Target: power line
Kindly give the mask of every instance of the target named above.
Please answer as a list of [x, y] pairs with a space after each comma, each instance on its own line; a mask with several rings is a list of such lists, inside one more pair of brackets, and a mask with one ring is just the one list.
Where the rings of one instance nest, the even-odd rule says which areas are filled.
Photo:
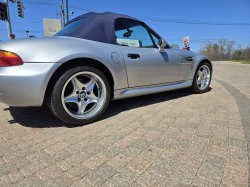
[[[31, 33], [43, 33], [43, 31], [28, 31]], [[19, 32], [26, 32], [28, 30], [14, 30], [12, 31]], [[0, 29], [0, 31], [6, 31], [6, 29]]]
[[[222, 39], [191, 39], [191, 41], [195, 41], [206, 42], [216, 42], [217, 40], [217, 42]], [[250, 42], [250, 39], [242, 40], [241, 39], [239, 40], [230, 39], [230, 41], [241, 42]], [[181, 41], [179, 40], [183, 41], [183, 38], [179, 39], [175, 38], [172, 39], [164, 38], [168, 40]]]
[[[171, 10], [175, 11], [188, 12], [196, 13], [197, 12], [202, 12], [202, 13], [206, 12], [210, 12], [214, 13], [214, 11], [207, 11], [203, 9], [199, 11], [199, 10], [181, 9], [169, 9], [158, 7], [154, 7], [150, 6], [140, 5], [140, 9], [142, 7], [145, 9], [161, 11], [165, 11], [164, 12]], [[119, 7], [121, 6], [126, 7], [139, 9], [137, 8], [139, 7], [135, 6], [126, 4], [128, 3], [123, 2], [119, 2], [119, 4], [115, 4], [118, 2], [116, 1], [117, 2], [112, 1], [94, 0], [84, 0], [85, 1], [91, 2], [92, 3], [96, 3], [101, 4], [99, 3], [115, 6], [119, 6]], [[223, 12], [226, 13], [230, 14], [234, 13], [238, 14], [242, 14], [242, 12], [237, 12], [233, 11], [235, 12]], [[248, 12], [243, 12], [248, 14], [250, 13]], [[82, 1], [82, 0], [78, 0], [78, 1]], [[221, 14], [221, 11], [220, 12]]]
[[150, 17], [136, 16], [146, 20], [157, 21], [163, 22], [178, 23], [192, 24], [196, 24], [211, 25], [236, 25], [240, 26], [238, 25], [245, 26], [250, 26], [250, 24], [248, 23], [233, 23], [217, 22], [208, 22], [198, 21], [194, 21], [178, 20], [163, 19], [159, 18], [152, 18]]
[[26, 3], [24, 4], [29, 4], [40, 5], [55, 6], [61, 5], [57, 3], [46, 2], [42, 1], [30, 1], [24, 0], [22, 1]]
[[[172, 23], [189, 24], [206, 25], [214, 25], [227, 26], [231, 26], [235, 25], [240, 26], [250, 26], [250, 23], [235, 23], [217, 22], [213, 22], [195, 21], [180, 20], [166, 19], [150, 17], [147, 17], [135, 15], [132, 15], [132, 16], [140, 18], [151, 21], [165, 22]], [[35, 1], [24, 1], [28, 4], [44, 5], [53, 6], [57, 6], [58, 4], [51, 3], [47, 2]], [[70, 8], [75, 9], [87, 11], [89, 11], [104, 12], [102, 11], [93, 9], [89, 9], [80, 7], [73, 6], [69, 6]]]
[[14, 23], [23, 23], [36, 24], [44, 24], [41, 22], [11, 22]]
[[[155, 18], [151, 17], [147, 17], [135, 15], [132, 15], [132, 16], [140, 18], [147, 20], [154, 21], [167, 22], [174, 23], [178, 23], [193, 24], [197, 24], [214, 25], [235, 25], [250, 26], [250, 23], [233, 23], [217, 22], [211, 22], [195, 21], [178, 20], [167, 19]], [[68, 6], [71, 8], [81, 10], [89, 11], [93, 11], [102, 12], [99, 10], [89, 9], [78, 7], [72, 6]]]

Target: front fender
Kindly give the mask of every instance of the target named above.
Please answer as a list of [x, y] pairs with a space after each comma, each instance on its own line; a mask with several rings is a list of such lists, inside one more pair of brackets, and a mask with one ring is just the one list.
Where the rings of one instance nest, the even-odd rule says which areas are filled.
[[[175, 49], [175, 50], [179, 55], [181, 59], [182, 62], [181, 65], [182, 66], [181, 69], [178, 79], [178, 81], [193, 80], [196, 72], [197, 68], [201, 62], [205, 60], [209, 62], [211, 66], [212, 70], [213, 68], [212, 64], [210, 60], [207, 56], [206, 56], [199, 54], [196, 53], [192, 51], [185, 50], [179, 49]], [[193, 62], [185, 61], [185, 57], [193, 57], [194, 61]], [[193, 66], [190, 66], [191, 65]]]

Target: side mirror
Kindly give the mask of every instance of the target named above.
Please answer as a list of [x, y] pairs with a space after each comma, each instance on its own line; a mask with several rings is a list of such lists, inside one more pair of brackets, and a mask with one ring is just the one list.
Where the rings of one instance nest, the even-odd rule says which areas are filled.
[[164, 52], [164, 48], [167, 44], [166, 41], [162, 38], [160, 38], [158, 42], [158, 46], [159, 50], [160, 53], [164, 53], [165, 51]]

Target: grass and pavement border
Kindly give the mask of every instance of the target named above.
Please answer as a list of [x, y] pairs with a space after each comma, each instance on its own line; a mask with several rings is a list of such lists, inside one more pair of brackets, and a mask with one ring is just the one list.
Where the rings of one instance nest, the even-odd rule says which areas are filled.
[[235, 63], [246, 64], [250, 64], [250, 60], [232, 60], [231, 63]]

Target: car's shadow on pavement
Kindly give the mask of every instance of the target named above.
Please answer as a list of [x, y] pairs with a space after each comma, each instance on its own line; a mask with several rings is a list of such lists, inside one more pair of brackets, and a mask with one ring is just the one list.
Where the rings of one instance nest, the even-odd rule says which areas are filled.
[[[62, 126], [71, 128], [74, 127], [66, 124], [55, 117], [46, 106], [40, 107], [11, 107], [4, 109], [9, 111], [14, 120], [7, 121], [11, 124], [17, 123], [26, 127], [37, 128], [60, 127]], [[98, 121], [112, 117], [124, 111], [129, 110], [140, 107], [142, 107], [170, 100], [172, 100], [188, 96], [193, 94], [187, 89], [180, 89], [182, 90], [171, 91], [153, 94], [142, 96], [125, 99], [121, 100], [117, 100], [110, 102], [109, 106], [106, 111], [101, 117]], [[209, 92], [213, 89], [210, 87]]]

